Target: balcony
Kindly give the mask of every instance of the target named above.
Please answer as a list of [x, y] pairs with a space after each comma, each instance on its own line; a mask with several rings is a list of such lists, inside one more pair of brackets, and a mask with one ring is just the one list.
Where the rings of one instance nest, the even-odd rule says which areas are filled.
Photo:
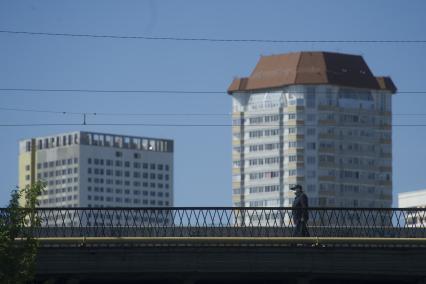
[[324, 148], [326, 147], [320, 147], [318, 151], [320, 152], [318, 153], [335, 153], [336, 151], [334, 147]]
[[336, 179], [336, 177], [334, 176], [319, 176], [319, 181], [335, 181]]

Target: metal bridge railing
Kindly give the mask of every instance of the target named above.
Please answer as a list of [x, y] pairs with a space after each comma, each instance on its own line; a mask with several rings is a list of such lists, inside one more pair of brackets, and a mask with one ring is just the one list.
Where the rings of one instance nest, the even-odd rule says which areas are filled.
[[[278, 207], [257, 208], [215, 207], [184, 207], [162, 208], [39, 208], [34, 211], [42, 226], [26, 228], [35, 237], [183, 237], [294, 237], [295, 224], [293, 217], [294, 212], [292, 208]], [[377, 237], [388, 238], [426, 238], [426, 209], [378, 208], [308, 208], [309, 219], [307, 225], [310, 237], [352, 237], [373, 238]], [[7, 208], [0, 208], [0, 227], [11, 222], [10, 213]]]

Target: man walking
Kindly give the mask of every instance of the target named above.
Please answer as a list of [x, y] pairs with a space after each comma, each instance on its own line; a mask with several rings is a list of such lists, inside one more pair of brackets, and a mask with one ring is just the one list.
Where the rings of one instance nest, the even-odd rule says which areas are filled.
[[307, 195], [303, 191], [302, 185], [296, 184], [289, 189], [295, 191], [296, 196], [293, 202], [292, 207], [293, 208], [292, 213], [293, 220], [295, 227], [295, 229], [293, 233], [293, 237], [310, 237], [307, 227], [307, 223], [309, 218], [308, 209], [308, 199]]

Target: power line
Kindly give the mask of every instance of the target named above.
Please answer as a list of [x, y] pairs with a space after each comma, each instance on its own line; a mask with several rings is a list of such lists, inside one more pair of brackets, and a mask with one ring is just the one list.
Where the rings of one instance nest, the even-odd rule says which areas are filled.
[[[54, 89], [32, 88], [0, 88], [0, 91], [23, 92], [40, 92], [41, 94], [45, 92], [56, 92], [79, 93], [109, 93], [116, 94], [114, 93], [129, 94], [140, 94], [144, 93], [151, 94], [149, 93], [164, 94], [227, 94], [227, 91], [203, 90], [197, 90], [193, 91], [189, 90], [155, 90], [157, 89], [146, 90], [142, 89], [138, 90], [119, 90], [97, 89]], [[396, 94], [426, 94], [426, 90], [404, 91], [397, 91]], [[303, 94], [306, 92], [289, 91], [290, 93], [295, 94]], [[316, 92], [316, 94], [324, 94], [326, 93]], [[0, 94], [3, 95], [8, 95], [6, 94]]]
[[197, 37], [178, 37], [170, 36], [158, 37], [146, 36], [124, 35], [98, 34], [92, 34], [62, 33], [40, 32], [21, 31], [11, 30], [0, 30], [0, 33], [7, 34], [13, 34], [35, 36], [67, 37], [82, 38], [100, 38], [115, 39], [138, 40], [174, 41], [180, 41], [185, 42], [189, 41], [202, 42], [231, 43], [346, 43], [350, 44], [355, 43], [357, 44], [362, 43], [368, 43], [381, 44], [385, 43], [404, 44], [422, 44], [426, 43], [426, 40], [415, 39], [413, 40], [340, 40], [310, 40], [302, 39], [304, 40], [289, 39], [285, 40], [281, 39], [251, 39], [219, 38]]
[[103, 89], [105, 90], [99, 89], [46, 89], [24, 88], [0, 88], [0, 91], [7, 91], [30, 92], [57, 92], [92, 93], [136, 93], [134, 94], [141, 93], [146, 93], [169, 94], [225, 94], [227, 91], [207, 91], [199, 90], [201, 91], [178, 90], [109, 90]]
[[[237, 127], [240, 125], [224, 124], [173, 124], [165, 123], [167, 124], [145, 123], [88, 123], [33, 123], [11, 124], [0, 124], [0, 127], [25, 127], [48, 126], [136, 126], [159, 127]], [[346, 125], [326, 124], [322, 125], [318, 124], [307, 124], [305, 125], [284, 125], [283, 128], [322, 127], [340, 128], [367, 127], [383, 128], [384, 127], [426, 127], [426, 124], [398, 124], [376, 125], [368, 125], [364, 124], [360, 125]], [[265, 126], [278, 127], [281, 125], [277, 124], [263, 124], [261, 125], [244, 125], [245, 128], [250, 127], [261, 127]]]
[[10, 108], [0, 107], [0, 110], [7, 111], [25, 112], [44, 113], [56, 114], [65, 115], [82, 115], [105, 116], [161, 116], [191, 116], [195, 117], [202, 116], [224, 116], [228, 117], [232, 115], [231, 113], [130, 113], [108, 112], [80, 112], [62, 111], [44, 110], [36, 109], [14, 108]]
[[[0, 110], [6, 111], [25, 112], [56, 114], [63, 115], [79, 115], [108, 116], [147, 116], [158, 117], [164, 116], [168, 117], [175, 116], [203, 117], [210, 117], [208, 116], [217, 117], [232, 117], [232, 113], [143, 113], [109, 112], [98, 112], [94, 111], [86, 112], [61, 111], [48, 110], [36, 109], [18, 108], [14, 108], [0, 107]], [[392, 116], [426, 116], [426, 113], [393, 113]]]

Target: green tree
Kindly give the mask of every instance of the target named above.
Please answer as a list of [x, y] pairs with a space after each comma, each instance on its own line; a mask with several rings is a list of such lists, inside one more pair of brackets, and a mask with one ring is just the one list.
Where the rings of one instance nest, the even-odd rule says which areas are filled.
[[0, 214], [0, 283], [11, 284], [27, 283], [34, 279], [35, 271], [35, 261], [38, 245], [37, 239], [34, 237], [34, 233], [41, 225], [41, 220], [37, 214], [35, 209], [38, 204], [37, 197], [43, 192], [45, 185], [41, 182], [37, 182], [35, 185], [21, 189], [13, 190], [11, 194], [11, 198], [7, 208], [1, 209]]

